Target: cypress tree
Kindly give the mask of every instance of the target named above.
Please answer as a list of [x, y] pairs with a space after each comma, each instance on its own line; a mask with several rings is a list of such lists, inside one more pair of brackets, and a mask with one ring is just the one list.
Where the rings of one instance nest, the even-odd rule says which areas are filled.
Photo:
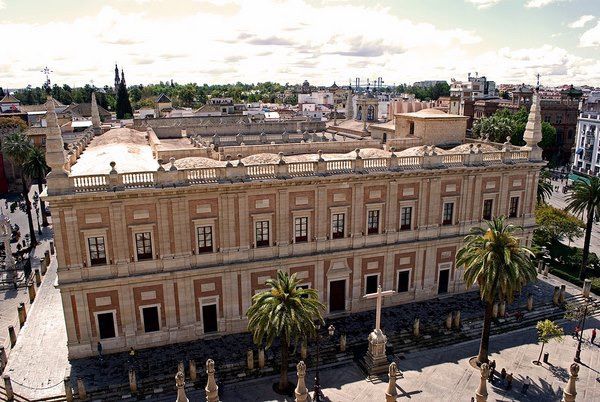
[[133, 117], [133, 112], [128, 93], [128, 91], [124, 83], [123, 79], [119, 84], [117, 93], [116, 108], [116, 115], [118, 119], [129, 118]]

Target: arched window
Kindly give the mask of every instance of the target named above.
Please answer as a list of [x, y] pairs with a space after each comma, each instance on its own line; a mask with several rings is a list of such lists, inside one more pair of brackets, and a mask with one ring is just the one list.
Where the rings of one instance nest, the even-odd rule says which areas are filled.
[[374, 106], [368, 106], [367, 111], [367, 121], [371, 121], [375, 120], [375, 110]]

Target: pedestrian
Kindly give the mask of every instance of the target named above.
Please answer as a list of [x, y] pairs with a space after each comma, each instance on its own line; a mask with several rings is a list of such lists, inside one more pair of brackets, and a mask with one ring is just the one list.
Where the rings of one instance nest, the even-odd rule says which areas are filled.
[[502, 368], [500, 375], [500, 376], [503, 381], [506, 377], [507, 373], [505, 369], [506, 368]]
[[489, 365], [490, 371], [489, 377], [488, 378], [489, 382], [493, 384], [494, 380], [494, 379], [496, 364], [495, 360], [492, 360]]
[[101, 343], [99, 342], [97, 342], [97, 348], [98, 354], [100, 358], [101, 360], [102, 358], [102, 352], [103, 348]]
[[506, 378], [507, 382], [507, 390], [510, 390], [512, 388], [513, 374], [511, 373], [509, 374], [508, 374]]
[[592, 331], [591, 339], [591, 343], [594, 344], [597, 333], [596, 335], [596, 331], [595, 327]]
[[523, 382], [521, 393], [524, 394], [526, 394], [528, 389], [531, 384], [531, 380], [529, 376], [526, 376]]
[[572, 335], [573, 337], [573, 338], [577, 339], [578, 338], [580, 329], [579, 325], [576, 325]]

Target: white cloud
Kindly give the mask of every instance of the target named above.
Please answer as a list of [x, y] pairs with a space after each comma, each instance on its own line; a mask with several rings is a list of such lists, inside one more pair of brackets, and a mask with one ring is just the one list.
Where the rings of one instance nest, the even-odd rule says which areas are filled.
[[571, 1], [569, 0], [528, 0], [526, 4], [525, 2], [525, 7], [528, 8], [540, 8], [548, 5], [554, 3], [562, 2], [567, 1]]
[[479, 9], [483, 9], [488, 8], [495, 5], [499, 3], [504, 0], [464, 0], [474, 5]]
[[580, 40], [579, 47], [589, 47], [600, 46], [600, 20], [596, 25], [596, 26], [588, 30], [581, 35]]
[[0, 10], [6, 8], [6, 4], [5, 4], [4, 0], [0, 0]]
[[592, 15], [582, 15], [581, 17], [569, 24], [568, 23], [568, 27], [573, 28], [583, 28], [588, 22], [593, 21], [595, 17]]

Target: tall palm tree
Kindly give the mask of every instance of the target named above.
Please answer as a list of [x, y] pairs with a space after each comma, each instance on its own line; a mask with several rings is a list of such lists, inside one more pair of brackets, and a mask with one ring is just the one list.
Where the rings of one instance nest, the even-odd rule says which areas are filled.
[[289, 347], [304, 339], [314, 336], [316, 332], [315, 321], [323, 322], [322, 313], [326, 307], [318, 300], [318, 293], [313, 289], [305, 289], [299, 288], [300, 282], [295, 274], [289, 275], [283, 271], [277, 271], [277, 278], [267, 280], [265, 284], [271, 288], [252, 297], [252, 304], [247, 312], [248, 320], [248, 328], [253, 334], [254, 344], [262, 344], [264, 339], [267, 349], [271, 346], [275, 338], [279, 338], [281, 345], [281, 364], [280, 379], [278, 387], [282, 393], [288, 389], [288, 380], [287, 376]]
[[[44, 150], [34, 146], [31, 150], [23, 165], [23, 173], [30, 178], [38, 180], [38, 191], [41, 196], [43, 189], [43, 183], [42, 183], [48, 172], [49, 168], [46, 163]], [[40, 199], [40, 205], [42, 217], [42, 226], [48, 226], [47, 216], [45, 208], [45, 202]]]
[[547, 199], [552, 195], [553, 191], [553, 187], [550, 178], [551, 176], [549, 171], [543, 170], [540, 174], [537, 189], [537, 204], [546, 204]]
[[579, 276], [579, 280], [584, 280], [586, 272], [589, 256], [589, 252], [592, 229], [594, 220], [600, 219], [600, 178], [596, 177], [590, 177], [589, 180], [579, 180], [574, 183], [573, 190], [567, 197], [567, 210], [581, 216], [587, 215], [586, 222], [586, 226], [582, 259], [582, 263]]
[[[17, 131], [6, 136], [2, 143], [2, 151], [13, 163], [17, 167], [22, 167], [24, 163], [27, 159], [33, 147], [28, 137], [24, 133]], [[31, 209], [31, 203], [29, 199], [29, 189], [26, 175], [22, 173], [22, 194], [26, 204], [26, 211], [28, 220], [31, 245], [36, 245], [37, 241], [33, 224]]]
[[530, 258], [534, 255], [530, 249], [520, 244], [520, 240], [514, 233], [522, 228], [506, 223], [505, 217], [501, 216], [486, 222], [487, 228], [476, 227], [472, 228], [470, 234], [465, 237], [463, 247], [458, 251], [456, 260], [457, 266], [464, 266], [464, 279], [468, 287], [478, 283], [481, 297], [485, 304], [485, 312], [479, 352], [477, 358], [478, 364], [487, 363], [488, 359], [489, 340], [493, 306], [494, 302], [504, 300], [512, 302], [515, 292], [519, 291], [525, 283], [535, 280], [537, 276], [536, 269]]

